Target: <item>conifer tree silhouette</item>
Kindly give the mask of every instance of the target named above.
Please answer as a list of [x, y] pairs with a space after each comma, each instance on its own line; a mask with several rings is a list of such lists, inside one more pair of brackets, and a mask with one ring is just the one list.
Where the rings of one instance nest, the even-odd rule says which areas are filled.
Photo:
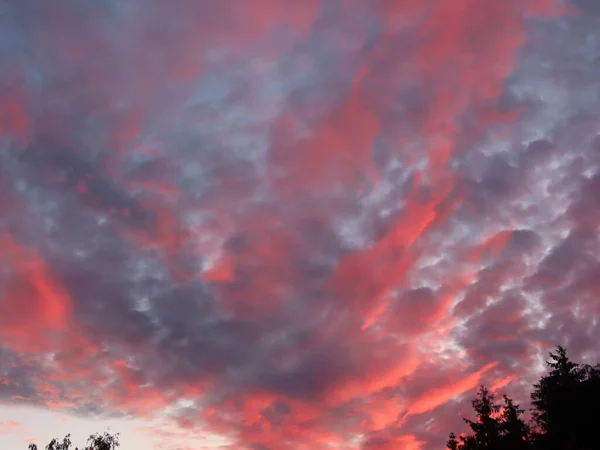
[[577, 391], [584, 375], [579, 365], [570, 360], [567, 355], [565, 347], [559, 346], [555, 353], [550, 352], [550, 360], [546, 362], [551, 370], [534, 385], [534, 390], [531, 394], [533, 419], [536, 427], [538, 447], [550, 450], [561, 450], [569, 448], [575, 444], [577, 429]]
[[600, 363], [595, 366], [581, 365], [570, 360], [564, 347], [558, 346], [555, 351], [549, 353], [550, 358], [547, 364], [549, 371], [533, 387], [533, 391], [530, 396], [532, 405], [532, 420], [530, 425], [523, 420], [524, 411], [507, 396], [503, 396], [504, 402], [502, 406], [497, 404], [488, 389], [482, 386], [477, 393], [477, 397], [472, 404], [478, 418], [474, 421], [465, 419], [473, 433], [457, 438], [452, 432], [446, 445], [449, 450], [600, 450], [600, 442], [597, 429], [600, 422]]
[[522, 417], [525, 411], [516, 404], [507, 395], [503, 395], [504, 403], [500, 419], [500, 423], [502, 438], [502, 449], [525, 450], [530, 447], [529, 438], [530, 432], [529, 427], [525, 422]]
[[551, 370], [535, 385], [531, 396], [533, 408], [533, 417], [537, 433], [535, 437], [537, 448], [545, 450], [594, 450], [600, 448], [600, 440], [597, 436], [596, 428], [600, 417], [598, 410], [600, 406], [600, 366], [583, 366], [570, 360], [564, 347], [559, 346], [555, 353], [550, 352], [550, 359], [547, 363]]
[[452, 431], [449, 436], [449, 438], [446, 444], [448, 450], [458, 450], [459, 448], [459, 442], [456, 436]]
[[501, 450], [501, 433], [502, 429], [501, 424], [497, 416], [501, 407], [495, 400], [494, 394], [489, 391], [485, 386], [481, 386], [477, 393], [477, 398], [471, 402], [476, 414], [476, 420], [463, 419], [469, 426], [473, 432], [472, 436], [461, 437], [463, 444], [462, 448], [465, 450], [476, 450], [480, 449], [493, 450]]

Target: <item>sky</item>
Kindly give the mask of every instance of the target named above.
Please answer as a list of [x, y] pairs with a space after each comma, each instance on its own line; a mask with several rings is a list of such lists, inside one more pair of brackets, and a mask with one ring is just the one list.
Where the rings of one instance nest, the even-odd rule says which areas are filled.
[[600, 360], [600, 15], [597, 0], [264, 0], [242, 1], [200, 0], [5, 0], [0, 3], [0, 447], [19, 450], [71, 432], [79, 446], [91, 432], [120, 432], [123, 449], [176, 450], [442, 450], [450, 431], [463, 432], [475, 390], [481, 383], [526, 405], [531, 384], [541, 376], [548, 350], [563, 343], [574, 360], [591, 363]]

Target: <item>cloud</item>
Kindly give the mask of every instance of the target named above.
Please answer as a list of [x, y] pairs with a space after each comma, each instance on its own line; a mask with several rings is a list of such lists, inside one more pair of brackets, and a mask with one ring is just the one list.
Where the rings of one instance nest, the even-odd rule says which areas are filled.
[[442, 444], [440, 437], [462, 425], [458, 415], [470, 407], [465, 399], [482, 383], [523, 396], [522, 380], [534, 380], [544, 351], [564, 342], [576, 357], [593, 360], [600, 312], [597, 305], [599, 150], [596, 10], [591, 2], [571, 1], [572, 11], [553, 1], [436, 1], [426, 8], [422, 2], [387, 0], [368, 5], [334, 0], [306, 1], [294, 7], [280, 0], [262, 0], [251, 8], [219, 2], [178, 1], [167, 9], [162, 2], [131, 0], [91, 4], [69, 1], [54, 6], [23, 2], [5, 5], [0, 18], [0, 275], [0, 401], [23, 403], [84, 416], [137, 417], [166, 424], [163, 446], [186, 446], [185, 437], [212, 436], [224, 445], [253, 449], [349, 448], [430, 450]]
[[22, 424], [12, 420], [7, 420], [3, 422], [0, 422], [0, 434], [5, 434], [12, 433], [19, 430], [22, 426]]
[[408, 409], [408, 414], [422, 414], [430, 411], [465, 392], [476, 388], [483, 373], [494, 367], [496, 363], [491, 363], [480, 370], [467, 376], [461, 380], [437, 387], [431, 387], [422, 395], [412, 401]]
[[424, 442], [418, 440], [412, 435], [407, 435], [403, 436], [391, 438], [383, 436], [377, 436], [370, 438], [363, 444], [362, 448], [366, 450], [385, 450], [397, 448], [400, 446], [408, 450], [420, 450]]

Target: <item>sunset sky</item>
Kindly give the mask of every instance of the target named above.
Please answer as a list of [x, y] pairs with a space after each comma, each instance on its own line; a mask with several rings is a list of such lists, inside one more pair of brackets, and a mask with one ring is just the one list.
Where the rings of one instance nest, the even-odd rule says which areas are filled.
[[121, 432], [122, 450], [442, 450], [450, 431], [461, 432], [477, 387], [482, 383], [526, 406], [531, 383], [540, 376], [548, 350], [563, 343], [575, 360], [600, 361], [600, 1], [586, 0], [0, 0], [0, 449], [17, 450], [72, 432], [78, 446], [94, 431]]

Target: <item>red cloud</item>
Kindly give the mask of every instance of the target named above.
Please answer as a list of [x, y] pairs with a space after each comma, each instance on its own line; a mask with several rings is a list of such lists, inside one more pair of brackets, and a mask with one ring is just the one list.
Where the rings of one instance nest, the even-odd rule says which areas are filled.
[[2, 312], [0, 321], [2, 325], [0, 334], [5, 345], [17, 351], [44, 351], [51, 342], [67, 330], [71, 307], [71, 301], [64, 289], [56, 280], [46, 264], [35, 251], [22, 246], [9, 235], [0, 236], [0, 244], [3, 249], [2, 263], [6, 269], [12, 272], [12, 276], [2, 287], [4, 299], [0, 306]]

